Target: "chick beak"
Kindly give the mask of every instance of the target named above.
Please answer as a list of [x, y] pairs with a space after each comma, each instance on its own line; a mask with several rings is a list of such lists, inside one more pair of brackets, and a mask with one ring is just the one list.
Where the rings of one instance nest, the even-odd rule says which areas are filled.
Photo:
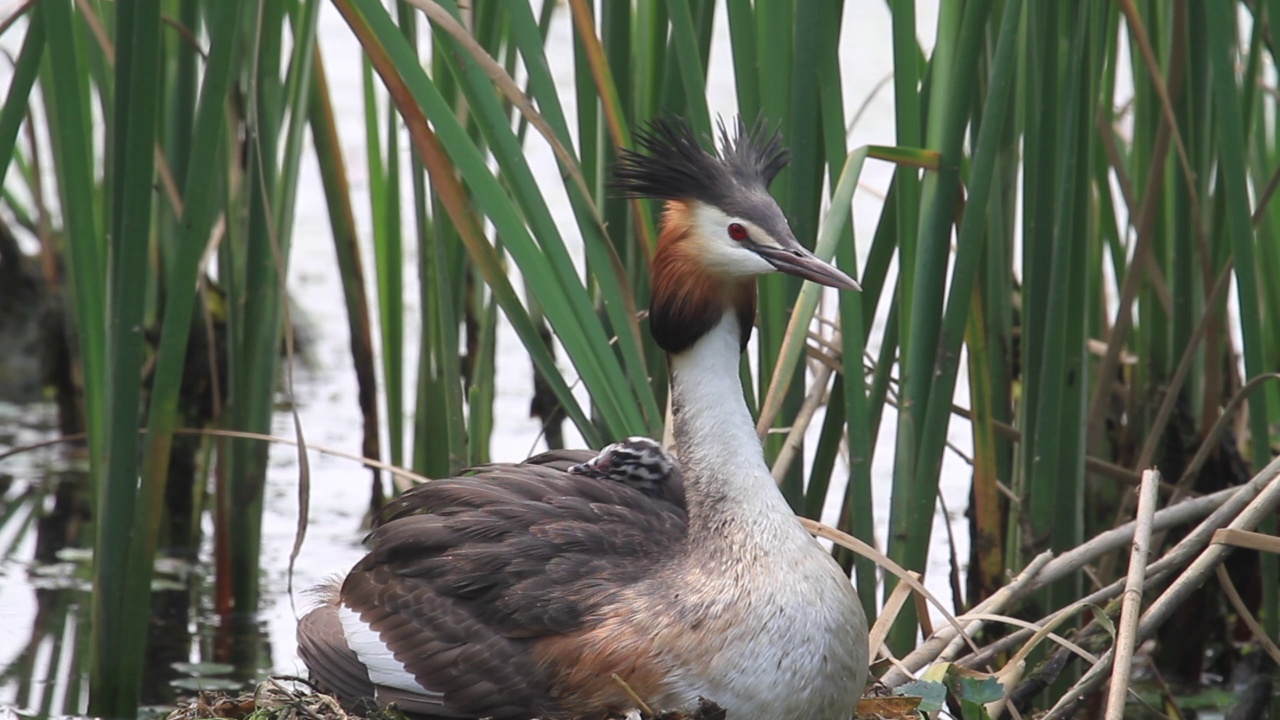
[[839, 289], [860, 291], [861, 287], [855, 280], [832, 265], [820, 259], [792, 238], [788, 238], [779, 245], [758, 245], [752, 248], [755, 252], [781, 272], [803, 278], [822, 285]]
[[598, 479], [604, 479], [608, 477], [608, 461], [597, 458], [586, 463], [576, 464], [570, 467], [567, 471], [571, 474]]

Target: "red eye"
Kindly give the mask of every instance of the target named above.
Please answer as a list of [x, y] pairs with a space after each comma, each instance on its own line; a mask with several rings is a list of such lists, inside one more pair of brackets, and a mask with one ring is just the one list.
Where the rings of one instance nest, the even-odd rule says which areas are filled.
[[733, 240], [741, 242], [747, 240], [748, 234], [744, 226], [738, 223], [731, 223], [728, 227], [728, 234]]

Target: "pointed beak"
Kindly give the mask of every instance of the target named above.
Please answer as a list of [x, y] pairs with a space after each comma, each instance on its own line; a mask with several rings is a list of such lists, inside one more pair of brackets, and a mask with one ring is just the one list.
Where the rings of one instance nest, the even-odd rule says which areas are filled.
[[860, 291], [861, 287], [855, 280], [832, 265], [818, 258], [792, 238], [781, 246], [765, 245], [758, 245], [753, 248], [759, 255], [781, 272], [803, 278], [822, 285], [839, 289]]
[[607, 476], [607, 468], [603, 468], [600, 463], [594, 460], [586, 463], [572, 465], [567, 471], [571, 474], [578, 475], [598, 479], [605, 479]]

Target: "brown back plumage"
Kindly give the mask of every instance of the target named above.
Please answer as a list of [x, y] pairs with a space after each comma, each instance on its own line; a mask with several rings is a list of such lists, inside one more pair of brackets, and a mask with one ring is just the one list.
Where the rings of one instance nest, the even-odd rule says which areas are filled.
[[[472, 469], [467, 476], [435, 481], [415, 487], [388, 505], [367, 540], [370, 553], [349, 573], [338, 595], [300, 623], [299, 641], [304, 660], [321, 681], [351, 699], [374, 690], [343, 638], [336, 608], [338, 601], [359, 613], [429, 695], [399, 694], [401, 708], [429, 717], [558, 718], [558, 707], [548, 694], [553, 672], [531, 652], [539, 639], [580, 630], [598, 622], [597, 611], [679, 549], [687, 526], [684, 508], [621, 483], [567, 473], [567, 467], [593, 458], [594, 452], [547, 453], [520, 465], [495, 464]], [[379, 700], [391, 697], [380, 689]]]

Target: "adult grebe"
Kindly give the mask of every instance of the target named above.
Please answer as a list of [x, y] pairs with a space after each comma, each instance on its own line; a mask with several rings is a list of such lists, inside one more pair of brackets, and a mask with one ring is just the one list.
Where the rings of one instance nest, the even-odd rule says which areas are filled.
[[485, 466], [466, 476], [422, 484], [390, 503], [368, 540], [369, 554], [298, 623], [299, 652], [316, 679], [348, 700], [367, 696], [420, 716], [444, 718], [602, 718], [635, 705], [615, 675], [654, 709], [692, 710], [701, 696], [720, 704], [731, 720], [849, 720], [867, 679], [867, 624], [850, 581], [824, 549], [803, 529], [770, 477], [737, 372], [755, 317], [757, 275], [780, 271], [836, 288], [857, 289], [854, 281], [799, 245], [767, 187], [788, 160], [776, 133], [760, 122], [749, 133], [739, 120], [731, 137], [722, 124], [720, 153], [705, 151], [686, 122], [673, 118], [655, 122], [637, 138], [645, 153], [622, 151], [612, 185], [630, 196], [666, 199], [659, 244], [652, 262], [651, 332], [670, 357], [674, 432], [684, 479], [684, 506], [634, 487], [568, 471], [592, 454], [546, 454], [523, 464]]

